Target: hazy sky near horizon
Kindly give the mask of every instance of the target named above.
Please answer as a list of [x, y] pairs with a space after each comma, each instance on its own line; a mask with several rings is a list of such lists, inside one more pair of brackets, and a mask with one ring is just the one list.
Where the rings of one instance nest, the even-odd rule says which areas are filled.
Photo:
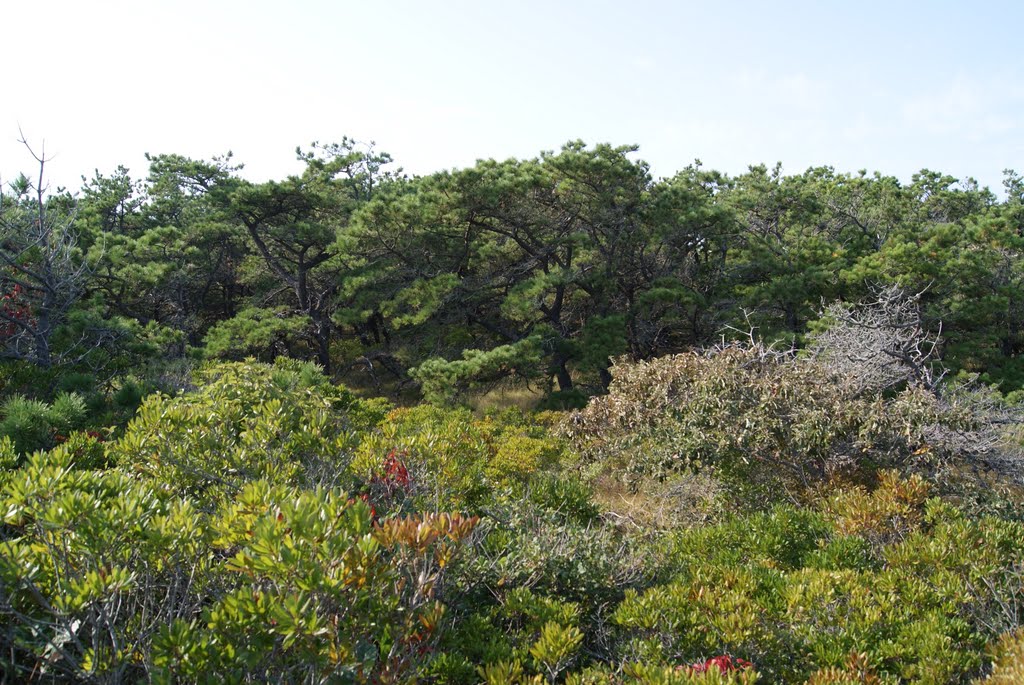
[[0, 178], [33, 169], [33, 161], [17, 142], [19, 126], [37, 148], [45, 138], [51, 181], [77, 189], [82, 175], [108, 174], [120, 164], [145, 177], [144, 153], [173, 152], [204, 159], [232, 150], [254, 181], [296, 173], [295, 146], [350, 138], [373, 140], [411, 174], [470, 165], [478, 158], [532, 157], [572, 139], [637, 145], [656, 176], [668, 176], [698, 158], [709, 168], [740, 174], [749, 164], [781, 162], [788, 173], [827, 164], [841, 171], [876, 170], [908, 180], [921, 167], [976, 179], [1000, 192], [1004, 167], [1024, 172], [1024, 58], [1020, 36], [1024, 2], [785, 2], [747, 2], [417, 1], [36, 0], [7, 4], [0, 12], [0, 49], [6, 77], [0, 107]]

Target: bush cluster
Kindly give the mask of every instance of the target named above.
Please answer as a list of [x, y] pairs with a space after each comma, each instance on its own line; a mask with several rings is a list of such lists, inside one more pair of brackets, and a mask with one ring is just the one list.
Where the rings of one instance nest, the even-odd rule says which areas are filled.
[[[949, 452], [934, 436], [978, 420], [947, 397], [918, 386], [873, 395], [821, 388], [817, 361], [731, 346], [718, 351], [632, 366], [619, 362], [610, 394], [551, 426], [554, 416], [504, 412], [482, 415], [427, 406], [396, 408], [337, 387], [311, 366], [291, 361], [218, 363], [198, 370], [191, 392], [149, 395], [121, 435], [76, 434], [26, 454], [8, 437], [0, 443], [0, 662], [7, 681], [159, 682], [568, 683], [575, 685], [664, 684], [1014, 682], [1021, 668], [1020, 618], [1024, 613], [1024, 523], [964, 505], [935, 474], [967, 468], [977, 455]], [[614, 478], [640, 488], [687, 478], [720, 481], [725, 495], [708, 500], [682, 499], [651, 526], [615, 505], [630, 491], [609, 486]], [[681, 515], [688, 505], [712, 511], [709, 517]]]

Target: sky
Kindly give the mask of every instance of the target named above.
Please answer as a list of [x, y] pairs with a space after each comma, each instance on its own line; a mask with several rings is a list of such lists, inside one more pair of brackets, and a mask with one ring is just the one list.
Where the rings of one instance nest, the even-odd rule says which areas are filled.
[[907, 181], [922, 167], [976, 180], [999, 192], [1004, 167], [1024, 172], [1024, 2], [732, 1], [427, 1], [35, 0], [0, 7], [0, 56], [5, 74], [0, 99], [0, 180], [36, 166], [19, 141], [19, 128], [38, 153], [45, 143], [50, 183], [78, 189], [82, 178], [128, 166], [134, 177], [146, 177], [145, 153], [176, 153], [204, 160], [231, 150], [251, 180], [266, 180], [300, 172], [294, 148], [348, 137], [373, 142], [412, 175], [471, 165], [479, 158], [529, 158], [573, 140], [640, 146], [637, 156], [649, 162], [655, 177], [668, 176], [699, 158], [706, 167], [738, 175], [750, 165], [780, 163], [789, 174], [825, 164], [843, 172], [878, 171]]

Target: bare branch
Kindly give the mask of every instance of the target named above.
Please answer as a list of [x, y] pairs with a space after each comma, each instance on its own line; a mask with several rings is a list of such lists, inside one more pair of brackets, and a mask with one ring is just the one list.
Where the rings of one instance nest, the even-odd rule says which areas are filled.
[[941, 345], [941, 322], [936, 333], [928, 330], [921, 315], [920, 301], [927, 288], [911, 295], [900, 287], [894, 285], [877, 289], [872, 300], [856, 306], [845, 303], [833, 303], [822, 312], [822, 318], [833, 322], [827, 330], [815, 336], [810, 349], [815, 356], [836, 372], [855, 379], [864, 391], [878, 391], [906, 384], [918, 385], [930, 390], [936, 388], [946, 372], [935, 370]]
[[89, 269], [78, 248], [78, 236], [76, 228], [77, 205], [66, 211], [54, 204], [46, 195], [45, 173], [48, 160], [44, 144], [38, 154], [19, 128], [20, 140], [39, 167], [34, 196], [30, 203], [24, 197], [0, 204], [0, 284], [16, 287], [7, 297], [8, 309], [0, 319], [15, 329], [14, 334], [0, 335], [0, 356], [25, 360], [44, 367], [50, 366], [58, 360], [52, 347], [55, 333], [65, 321], [69, 312], [84, 292]]

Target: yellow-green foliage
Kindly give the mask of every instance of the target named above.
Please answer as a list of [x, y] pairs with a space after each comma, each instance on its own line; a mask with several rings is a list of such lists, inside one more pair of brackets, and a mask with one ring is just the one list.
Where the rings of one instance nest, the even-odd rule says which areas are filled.
[[564, 669], [568, 666], [575, 656], [583, 639], [583, 635], [575, 626], [564, 626], [554, 622], [548, 622], [541, 629], [540, 635], [536, 641], [530, 648], [529, 652], [535, 663], [537, 670], [542, 671], [552, 683]]
[[251, 482], [212, 515], [199, 511], [193, 502], [118, 472], [74, 470], [69, 451], [35, 455], [11, 476], [0, 499], [5, 535], [0, 547], [0, 615], [6, 628], [2, 636], [6, 671], [17, 680], [35, 671], [38, 676], [74, 681], [273, 681], [351, 678], [358, 682], [401, 682], [422, 667], [420, 656], [434, 642], [445, 609], [435, 593], [462, 540], [472, 532], [477, 520], [457, 515], [427, 514], [374, 524], [368, 504], [334, 490], [301, 491], [263, 481]]
[[552, 681], [568, 666], [575, 656], [583, 637], [577, 626], [580, 618], [578, 605], [537, 595], [524, 588], [519, 588], [508, 593], [498, 607], [492, 612], [491, 621], [499, 627], [510, 647], [510, 653], [516, 660], [522, 659], [537, 673], [544, 674]]
[[882, 681], [874, 672], [868, 663], [867, 655], [855, 652], [850, 654], [844, 667], [827, 667], [814, 672], [805, 685], [882, 685]]
[[744, 669], [730, 672], [726, 672], [714, 667], [699, 671], [684, 666], [668, 667], [641, 663], [628, 665], [625, 670], [628, 678], [618, 682], [642, 685], [755, 685], [759, 680], [759, 673], [753, 669]]
[[236, 492], [245, 482], [263, 479], [278, 483], [307, 484], [336, 484], [344, 473], [360, 433], [380, 418], [380, 406], [359, 400], [346, 390], [332, 385], [312, 366], [281, 359], [272, 366], [251, 361], [214, 364], [203, 369], [199, 376], [200, 387], [194, 392], [173, 397], [154, 395], [146, 399], [122, 438], [108, 446], [108, 456], [116, 463], [131, 472], [151, 478], [178, 492], [211, 497]]
[[[714, 653], [732, 653], [754, 662], [760, 672], [776, 680], [790, 682], [817, 675], [821, 682], [839, 682], [851, 672], [850, 654], [861, 653], [880, 679], [919, 683], [952, 682], [976, 671], [982, 664], [981, 652], [993, 626], [1014, 620], [1004, 610], [1019, 600], [1019, 575], [1015, 569], [1024, 555], [1024, 525], [993, 519], [973, 520], [936, 500], [925, 502], [922, 483], [886, 476], [876, 493], [853, 492], [830, 499], [817, 522], [804, 515], [742, 517], [723, 525], [677, 534], [669, 559], [676, 573], [675, 581], [628, 594], [612, 616], [625, 631], [625, 654], [641, 662], [676, 664]], [[847, 558], [838, 551], [866, 549]]]
[[532, 437], [524, 434], [504, 432], [498, 436], [497, 447], [486, 469], [487, 475], [493, 480], [500, 483], [525, 479], [551, 464], [557, 459], [557, 447], [551, 440]]
[[770, 623], [758, 598], [770, 591], [758, 574], [746, 569], [700, 568], [691, 580], [652, 588], [642, 593], [630, 591], [613, 616], [613, 620], [633, 636], [627, 648], [629, 656], [641, 662], [662, 663], [682, 663], [704, 654], [729, 653], [743, 655], [770, 651], [774, 646]]
[[498, 661], [478, 667], [479, 675], [485, 685], [542, 685], [544, 681], [543, 677], [539, 675], [530, 676], [525, 673], [522, 664], [518, 661]]
[[152, 484], [136, 481], [116, 471], [97, 472], [74, 469], [69, 450], [56, 450], [52, 453], [32, 455], [24, 466], [11, 474], [0, 498], [0, 507], [8, 533], [0, 544], [0, 617], [10, 630], [5, 639], [4, 651], [16, 656], [6, 667], [15, 679], [42, 665], [42, 674], [73, 680], [111, 680], [140, 678], [149, 653], [148, 634], [199, 605], [199, 597], [213, 581], [210, 572], [214, 562], [208, 551], [211, 534], [206, 518], [190, 501], [172, 497]]
[[251, 482], [219, 515], [214, 524], [213, 548], [223, 551], [225, 572], [238, 576], [234, 588], [209, 603], [199, 621], [177, 621], [154, 639], [154, 663], [161, 682], [229, 677], [275, 681], [350, 680], [357, 682], [404, 682], [420, 669], [424, 651], [433, 641], [445, 608], [434, 595], [456, 546], [470, 533], [477, 520], [459, 516], [425, 515], [373, 525], [369, 506], [338, 491], [292, 492], [286, 487]]
[[12, 470], [17, 466], [18, 458], [14, 443], [9, 436], [0, 436], [0, 487], [3, 487]]
[[[537, 594], [526, 588], [521, 587], [499, 593], [498, 603], [461, 621], [443, 646], [458, 651], [462, 663], [445, 663], [446, 673], [438, 673], [442, 681], [459, 681], [475, 672], [487, 682], [533, 682], [536, 676], [543, 676], [551, 683], [576, 660], [584, 636], [579, 627], [581, 612], [578, 605]], [[474, 669], [473, 663], [485, 665]]]
[[973, 681], [978, 684], [993, 685], [1017, 685], [1024, 682], [1024, 629], [1001, 635], [991, 649], [993, 660], [991, 673], [985, 678]]
[[825, 509], [832, 519], [839, 533], [845, 535], [860, 535], [875, 544], [884, 544], [902, 539], [920, 525], [924, 514], [924, 505], [929, 493], [929, 485], [917, 474], [903, 481], [894, 470], [881, 471], [878, 487], [870, 493], [861, 487], [851, 488], [834, 495], [825, 503]]
[[396, 455], [408, 468], [421, 503], [432, 508], [474, 508], [483, 503], [494, 491], [525, 482], [539, 472], [557, 463], [562, 448], [557, 440], [545, 434], [542, 428], [515, 411], [478, 418], [465, 409], [447, 409], [426, 405], [413, 408], [396, 409], [388, 413], [373, 432], [364, 436], [355, 452], [351, 469], [364, 480], [381, 473], [388, 455]]
[[[644, 528], [595, 506], [593, 492], [542, 425], [516, 411], [486, 416], [431, 407], [387, 411], [382, 403], [361, 401], [306, 364], [240, 362], [206, 367], [191, 394], [148, 398], [124, 437], [108, 442], [77, 433], [50, 451], [20, 456], [9, 438], [0, 442], [0, 664], [12, 680], [139, 682], [571, 683], [575, 685], [789, 682], [822, 685], [959, 682], [992, 671], [993, 682], [1013, 682], [1019, 664], [1024, 524], [966, 511], [936, 497], [928, 479], [875, 470], [843, 491], [834, 479], [804, 492], [816, 505], [781, 504], [753, 513], [720, 513], [717, 524]], [[983, 654], [994, 643], [993, 664]]]

